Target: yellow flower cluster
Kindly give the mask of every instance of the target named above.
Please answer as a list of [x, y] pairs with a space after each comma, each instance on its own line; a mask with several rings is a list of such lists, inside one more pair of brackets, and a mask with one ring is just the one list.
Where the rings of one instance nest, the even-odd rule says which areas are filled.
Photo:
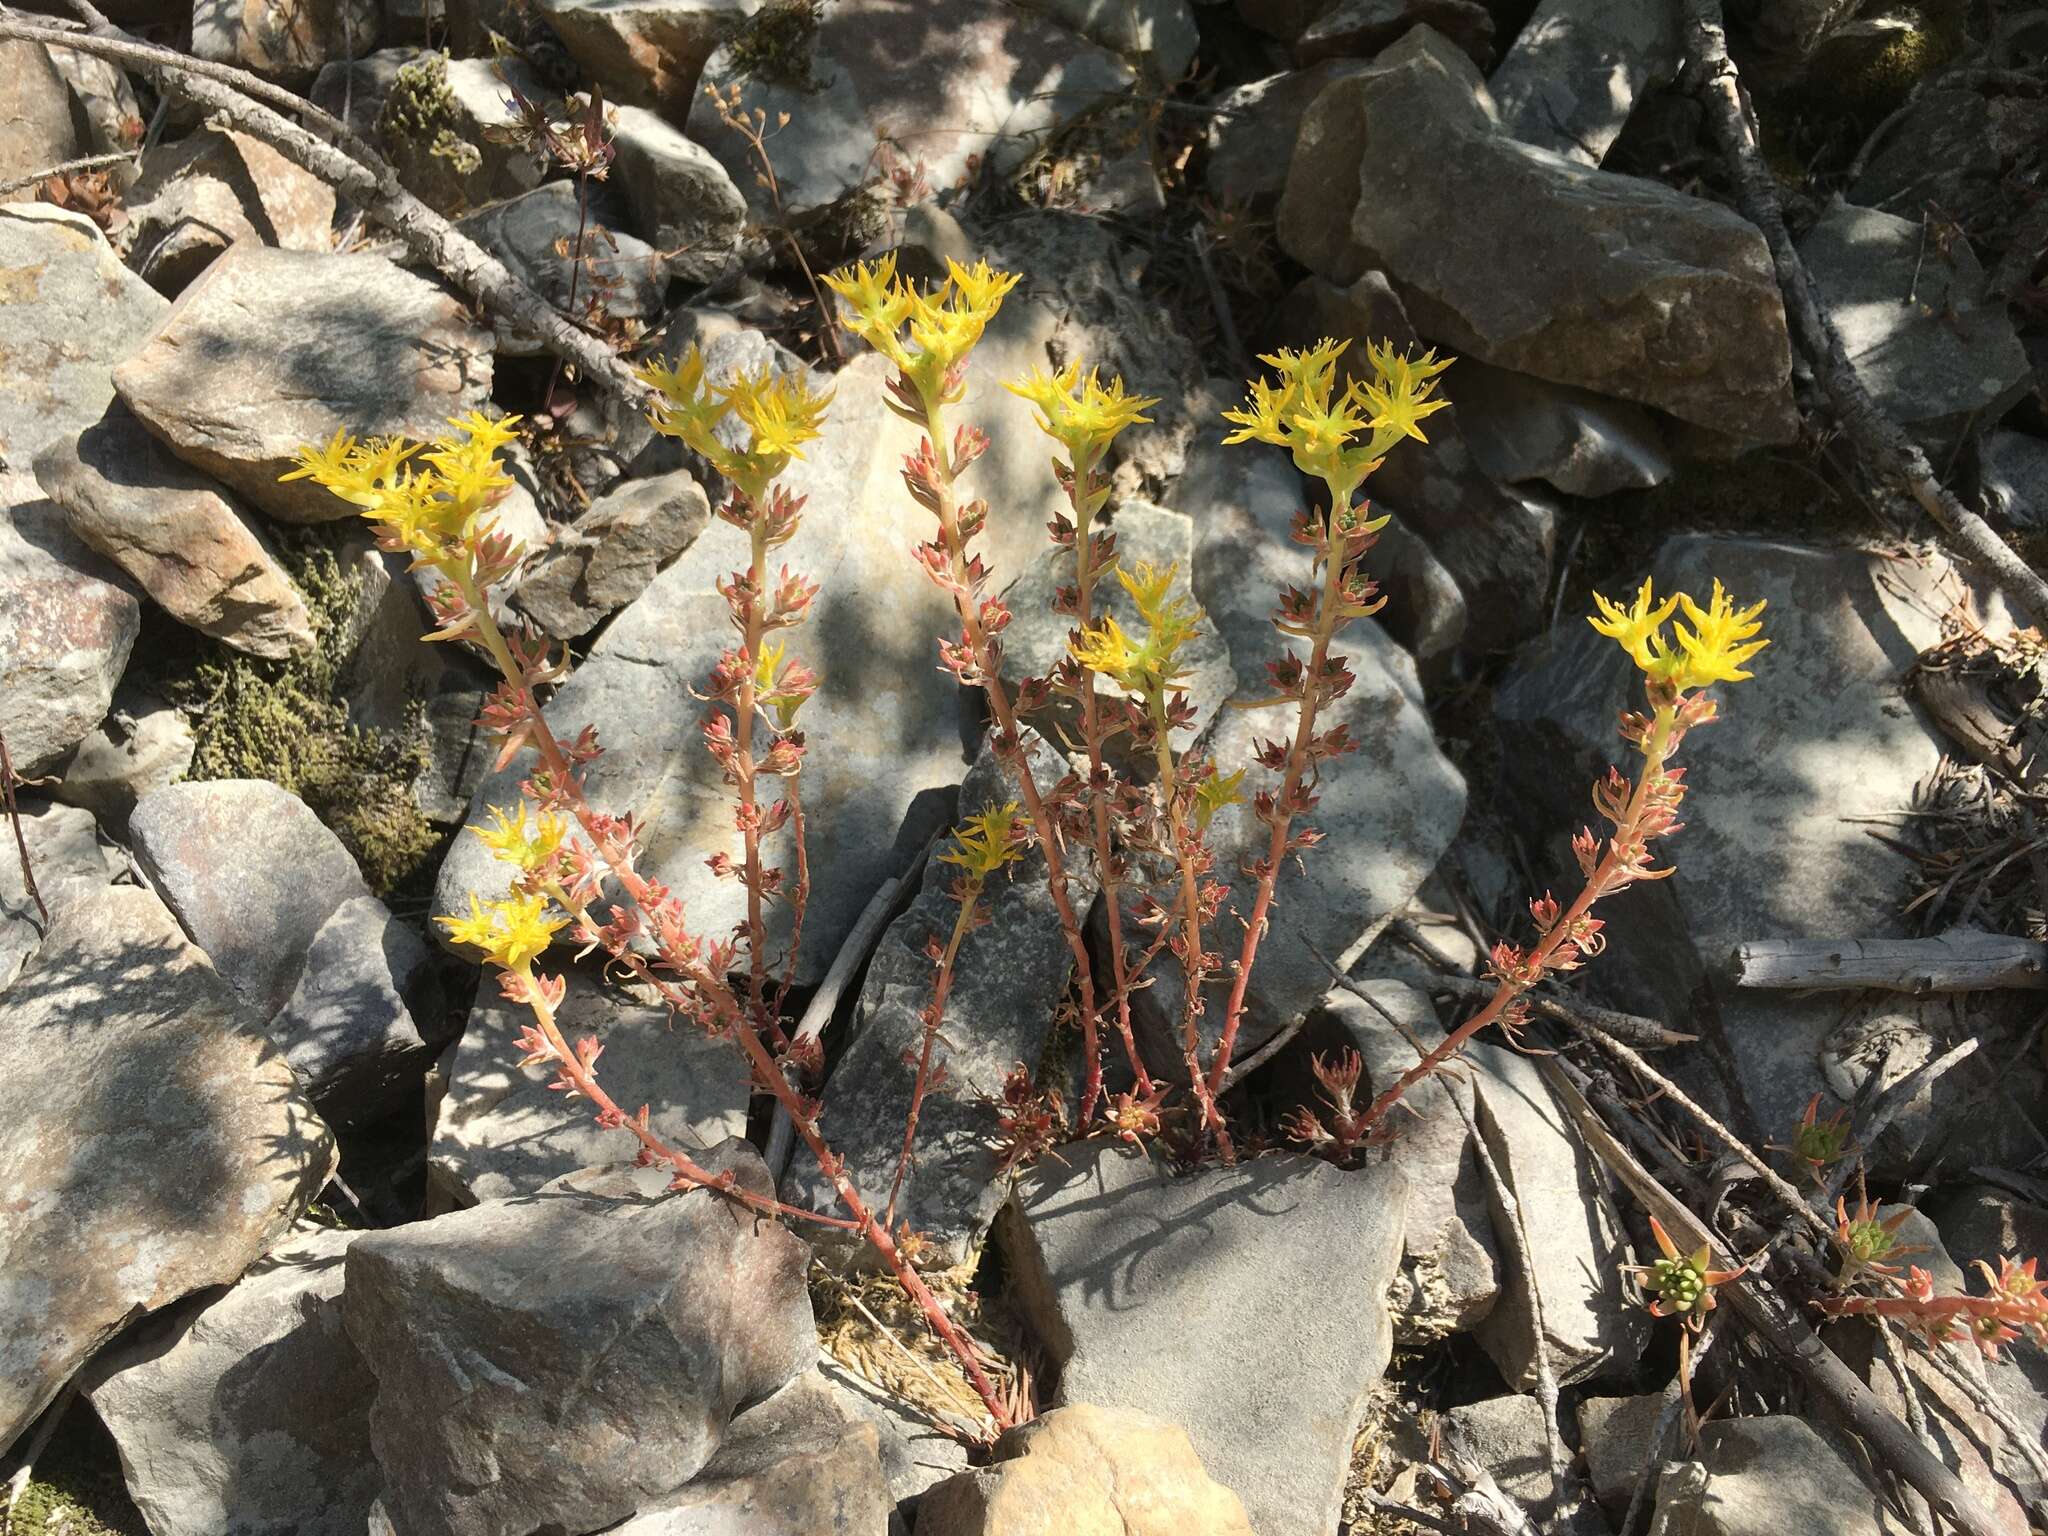
[[947, 375], [973, 350], [1019, 277], [978, 261], [970, 268], [948, 259], [948, 279], [923, 293], [912, 282], [897, 275], [895, 256], [887, 255], [872, 263], [860, 263], [823, 279], [848, 307], [847, 327], [895, 364], [928, 407], [944, 401]]
[[[1718, 683], [1747, 680], [1754, 675], [1742, 668], [1771, 642], [1756, 638], [1762, 627], [1758, 617], [1767, 605], [1763, 599], [1745, 608], [1737, 608], [1716, 578], [1708, 605], [1703, 608], [1683, 592], [1656, 601], [1650, 579], [1645, 580], [1633, 604], [1626, 608], [1596, 593], [1593, 598], [1601, 613], [1588, 621], [1596, 631], [1615, 640], [1653, 683], [1681, 693]], [[1675, 645], [1665, 639], [1663, 626], [1682, 610], [1685, 619], [1671, 626]]]
[[475, 411], [449, 422], [460, 436], [445, 434], [424, 445], [393, 438], [362, 441], [339, 431], [324, 448], [301, 447], [295, 468], [279, 477], [283, 481], [310, 479], [359, 508], [362, 516], [380, 525], [392, 544], [411, 551], [419, 563], [444, 566], [466, 561], [477, 532], [476, 518], [494, 504], [512, 483], [497, 460], [500, 450], [516, 438], [517, 416], [489, 417]]
[[447, 929], [452, 942], [480, 949], [489, 961], [504, 969], [527, 974], [533, 961], [546, 951], [554, 936], [566, 925], [566, 919], [547, 915], [547, 898], [538, 894], [515, 895], [485, 903], [472, 892], [469, 917], [445, 915], [436, 919]]
[[[706, 384], [703, 354], [693, 343], [672, 367], [656, 360], [643, 364], [637, 375], [660, 395], [649, 415], [650, 424], [660, 433], [680, 440], [703, 457], [750, 500], [758, 501], [807, 443], [819, 437], [831, 394], [813, 392], [806, 381], [779, 374], [770, 363], [725, 385]], [[744, 450], [728, 446], [717, 434], [716, 428], [730, 416], [747, 428], [748, 444]]]
[[1433, 351], [1416, 358], [1396, 353], [1391, 343], [1365, 348], [1374, 379], [1351, 381], [1338, 389], [1338, 361], [1350, 342], [1326, 338], [1305, 350], [1282, 349], [1259, 359], [1278, 374], [1278, 382], [1254, 379], [1244, 409], [1222, 413], [1240, 428], [1225, 438], [1226, 445], [1257, 439], [1289, 449], [1299, 470], [1328, 482], [1337, 498], [1348, 498], [1389, 449], [1405, 437], [1427, 442], [1419, 422], [1451, 403], [1435, 395], [1436, 379], [1452, 360], [1437, 360]]
[[1078, 361], [1049, 376], [1037, 367], [1027, 376], [1006, 384], [1004, 388], [1038, 407], [1040, 429], [1067, 448], [1070, 464], [1085, 469], [1099, 459], [1120, 432], [1131, 426], [1151, 423], [1141, 412], [1158, 403], [1157, 399], [1127, 395], [1121, 379], [1113, 377], [1107, 386], [1100, 384], [1096, 368], [1082, 369]]
[[489, 827], [471, 825], [469, 829], [500, 861], [510, 864], [526, 875], [548, 868], [568, 831], [565, 817], [546, 812], [529, 822], [529, 806], [523, 801], [510, 813], [498, 807], [488, 808], [494, 824]]
[[938, 855], [941, 860], [962, 867], [977, 886], [992, 874], [1022, 856], [1013, 839], [1020, 812], [1019, 803], [1012, 801], [999, 808], [987, 810], [969, 818], [955, 834], [956, 848]]
[[1120, 568], [1115, 572], [1148, 627], [1144, 641], [1135, 640], [1112, 616], [1069, 641], [1070, 654], [1085, 668], [1108, 677], [1128, 691], [1151, 700], [1173, 686], [1187, 671], [1177, 656], [1183, 646], [1199, 632], [1200, 611], [1170, 593], [1178, 570], [1173, 563], [1161, 570], [1149, 562], [1139, 562], [1134, 573]]

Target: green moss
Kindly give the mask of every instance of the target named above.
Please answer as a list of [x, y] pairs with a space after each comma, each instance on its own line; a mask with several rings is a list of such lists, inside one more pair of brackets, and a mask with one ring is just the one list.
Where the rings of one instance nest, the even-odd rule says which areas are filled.
[[447, 53], [429, 52], [399, 68], [377, 118], [376, 130], [404, 185], [442, 212], [458, 212], [466, 202], [466, 183], [483, 165], [479, 147], [460, 136], [465, 119], [447, 81]]
[[35, 1463], [33, 1475], [19, 1500], [7, 1511], [6, 1526], [10, 1536], [147, 1536], [148, 1528], [127, 1493], [113, 1439], [86, 1407], [75, 1402]]
[[812, 42], [820, 24], [821, 0], [770, 0], [729, 42], [731, 66], [743, 77], [810, 91], [821, 85], [812, 72]]

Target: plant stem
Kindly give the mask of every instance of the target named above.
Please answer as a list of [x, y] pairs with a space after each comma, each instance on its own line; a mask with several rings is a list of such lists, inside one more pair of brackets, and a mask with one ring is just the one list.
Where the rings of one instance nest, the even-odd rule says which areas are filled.
[[901, 1151], [890, 1188], [883, 1225], [893, 1229], [897, 1203], [911, 1164], [915, 1132], [929, 1084], [932, 1056], [955, 975], [955, 966], [960, 946], [973, 925], [976, 905], [982, 890], [980, 881], [970, 881], [960, 897], [959, 910], [938, 967], [933, 998], [925, 1013], [920, 1050]]
[[50, 915], [36, 882], [15, 793], [16, 778], [5, 741], [4, 733], [0, 733], [0, 801], [12, 827], [26, 892], [35, 904], [45, 931], [50, 925]]
[[763, 607], [766, 578], [766, 527], [760, 509], [755, 509], [750, 529], [749, 587], [742, 633], [744, 669], [735, 706], [735, 766], [744, 852], [744, 883], [747, 895], [748, 973], [749, 1004], [757, 1028], [772, 1023], [766, 1016], [767, 968], [758, 805], [753, 745], [759, 662], [765, 631]]
[[784, 782], [784, 794], [790, 806], [796, 882], [789, 899], [792, 911], [792, 924], [784, 967], [769, 1016], [779, 1021], [784, 1016], [786, 1000], [793, 985], [802, 939], [811, 881], [807, 847], [808, 824], [801, 796], [800, 766], [789, 773]]
[[1202, 986], [1206, 968], [1202, 944], [1200, 891], [1194, 851], [1188, 839], [1167, 722], [1164, 683], [1155, 681], [1147, 691], [1146, 706], [1154, 737], [1155, 761], [1168, 818], [1169, 838], [1180, 879], [1180, 917], [1182, 922], [1184, 989], [1181, 1024], [1185, 1062], [1203, 1126], [1215, 1129], [1226, 1162], [1231, 1156], [1228, 1133], [1215, 1106], [1215, 1093], [1201, 1070], [1199, 1020], [1203, 1005]]

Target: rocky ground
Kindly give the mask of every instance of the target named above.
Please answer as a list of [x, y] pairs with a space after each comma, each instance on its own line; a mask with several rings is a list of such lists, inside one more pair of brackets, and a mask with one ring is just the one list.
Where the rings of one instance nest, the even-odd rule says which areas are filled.
[[[975, 357], [961, 413], [993, 437], [977, 475], [1019, 672], [1062, 649], [1046, 444], [1002, 379], [1084, 358], [1161, 403], [1117, 448], [1113, 524], [1127, 557], [1177, 562], [1207, 615], [1180, 743], [1245, 762], [1272, 638], [1265, 621], [1306, 486], [1283, 452], [1219, 442], [1257, 353], [1326, 335], [1453, 353], [1444, 410], [1373, 479], [1386, 610], [1357, 633], [1341, 715], [1361, 747], [1332, 772], [1255, 979], [1231, 1112], [1257, 1156], [1187, 1167], [1185, 1141], [1082, 1141], [1005, 1172], [993, 1101], [1013, 1063], [1071, 1080], [1067, 953], [1042, 880], [1019, 874], [965, 954], [907, 1201], [932, 1280], [1033, 1424], [980, 1447], [981, 1405], [897, 1289], [818, 1235], [677, 1195], [517, 1062], [521, 1016], [429, 920], [502, 879], [460, 826], [517, 793], [474, 727], [490, 675], [466, 650], [422, 642], [428, 585], [320, 489], [278, 475], [333, 433], [426, 435], [473, 407], [525, 416], [502, 522], [528, 550], [501, 602], [569, 653], [549, 718], [601, 734], [592, 798], [646, 819], [643, 865], [715, 932], [737, 909], [703, 864], [729, 825], [693, 693], [727, 639], [717, 581], [745, 541], [710, 515], [724, 487], [537, 329], [391, 233], [392, 198], [318, 174], [245, 115], [185, 99], [157, 60], [53, 45], [42, 5], [0, 13], [0, 714], [20, 815], [0, 846], [0, 1441], [14, 1533], [350, 1533], [1390, 1533], [1414, 1529], [1863, 1533], [2048, 1526], [2048, 1357], [2025, 1342], [1987, 1366], [1848, 1319], [1788, 1352], [1827, 1285], [1829, 1200], [1787, 1216], [1758, 1167], [1815, 1188], [1793, 1145], [1809, 1102], [1848, 1114], [1863, 1188], [1945, 1292], [1978, 1260], [2048, 1248], [2041, 979], [2048, 887], [2038, 815], [2046, 619], [1955, 552], [1839, 420], [1712, 123], [1681, 0], [311, 0], [303, 6], [120, 0], [114, 25], [314, 101], [536, 295], [629, 361], [703, 349], [716, 378], [768, 365], [837, 389], [830, 420], [790, 476], [810, 513], [786, 560], [824, 583], [804, 645], [827, 679], [807, 715], [813, 890], [790, 1006], [826, 1018], [825, 1127], [862, 1184], [893, 1168], [947, 882], [933, 839], [1005, 792], [974, 706], [932, 659], [949, 610], [905, 553], [922, 532], [896, 471], [913, 438], [883, 407], [884, 368], [821, 310], [813, 274], [882, 251], [920, 275], [982, 256], [1024, 277]], [[2023, 559], [2048, 560], [2048, 13], [1993, 0], [1780, 0], [1730, 7], [1729, 38], [1793, 242], [1861, 387]], [[1398, 1137], [1340, 1167], [1289, 1142], [1318, 1054], [1351, 1047], [1381, 1087], [1469, 1011], [1487, 951], [1544, 888], [1577, 889], [1569, 846], [1636, 674], [1583, 614], [1642, 581], [1767, 599], [1770, 649], [1694, 747], [1678, 875], [1609, 903], [1608, 949], [1513, 1046], [1495, 1032], [1411, 1097]], [[750, 1188], [829, 1210], [831, 1192], [731, 1059], [635, 990], [568, 958], [564, 1017], [660, 1130]], [[1652, 1319], [1623, 1267], [1651, 1256], [1657, 1186], [1746, 1260], [1778, 1323], [1727, 1306], [1691, 1355], [1691, 1415], [1677, 1410], [1680, 1323]], [[594, 88], [609, 171], [590, 182], [521, 129], [521, 99], [552, 108], [575, 140]], [[1998, 964], [1963, 974], [1907, 943], [1840, 977], [1845, 947], [1937, 937]], [[1746, 945], [1810, 939], [1826, 961], [1765, 989]], [[1934, 1505], [1885, 1426], [1899, 1427], [1970, 1504]], [[1266, 834], [1226, 812], [1212, 834], [1226, 872]], [[1148, 1050], [1176, 1059], [1161, 987], [1136, 1010]]]

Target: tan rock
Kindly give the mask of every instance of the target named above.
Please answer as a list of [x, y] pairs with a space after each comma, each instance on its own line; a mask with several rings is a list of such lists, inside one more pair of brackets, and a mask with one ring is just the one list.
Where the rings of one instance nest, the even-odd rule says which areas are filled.
[[65, 82], [40, 44], [11, 41], [0, 43], [0, 181], [26, 176], [83, 153], [70, 113], [70, 94]]
[[175, 296], [235, 240], [247, 239], [292, 250], [329, 250], [335, 203], [333, 188], [291, 163], [271, 147], [239, 132], [202, 132], [153, 153], [146, 159], [144, 175], [126, 198], [131, 222], [130, 265], [159, 291]]
[[304, 84], [330, 59], [361, 57], [376, 46], [380, 12], [374, 0], [308, 0], [284, 6], [268, 0], [196, 0], [192, 10], [192, 53], [201, 59], [237, 66], [274, 80]]

